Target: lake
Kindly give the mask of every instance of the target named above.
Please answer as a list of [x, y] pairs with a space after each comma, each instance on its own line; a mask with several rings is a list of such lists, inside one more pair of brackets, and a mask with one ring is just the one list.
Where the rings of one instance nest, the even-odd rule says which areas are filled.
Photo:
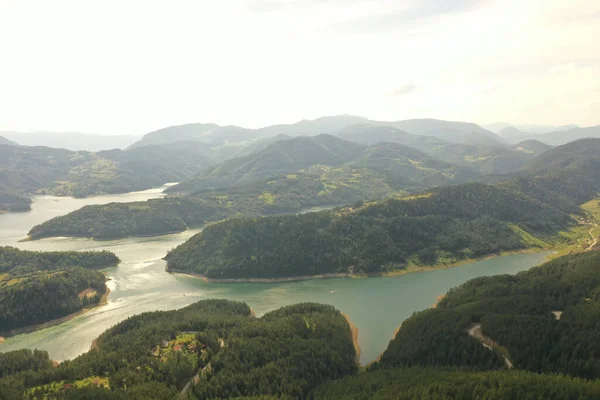
[[475, 277], [518, 272], [541, 263], [549, 253], [525, 253], [505, 256], [446, 269], [420, 272], [392, 277], [327, 279], [287, 283], [259, 283], [225, 284], [206, 283], [196, 278], [166, 273], [162, 258], [170, 250], [200, 231], [192, 230], [177, 234], [148, 238], [129, 238], [110, 241], [95, 241], [87, 239], [55, 238], [19, 243], [33, 226], [56, 216], [62, 215], [88, 204], [136, 201], [161, 197], [164, 187], [140, 192], [80, 199], [45, 196], [34, 197], [31, 212], [0, 214], [0, 245], [8, 245], [30, 250], [60, 251], [65, 250], [108, 250], [114, 252], [122, 261], [118, 266], [104, 270], [110, 279], [107, 284], [111, 291], [107, 305], [92, 310], [63, 324], [38, 331], [8, 338], [0, 347], [0, 352], [24, 348], [47, 349], [52, 359], [61, 360], [73, 358], [89, 349], [91, 342], [105, 330], [126, 318], [142, 312], [180, 308], [202, 299], [222, 298], [246, 302], [260, 315], [285, 305], [308, 301], [332, 304], [350, 317], [358, 329], [362, 364], [373, 361], [386, 347], [395, 329], [414, 312], [428, 308], [436, 301], [436, 297], [451, 288]]

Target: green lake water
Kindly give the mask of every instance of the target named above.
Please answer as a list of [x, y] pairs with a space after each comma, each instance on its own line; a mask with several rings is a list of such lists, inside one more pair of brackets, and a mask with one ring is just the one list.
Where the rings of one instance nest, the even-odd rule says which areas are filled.
[[30, 250], [110, 250], [122, 259], [121, 265], [105, 270], [110, 280], [107, 284], [111, 291], [107, 305], [92, 310], [63, 324], [34, 332], [8, 338], [4, 344], [0, 344], [0, 352], [24, 348], [35, 348], [47, 350], [53, 359], [62, 360], [72, 358], [88, 350], [92, 341], [108, 328], [128, 317], [146, 311], [176, 309], [202, 299], [223, 298], [247, 302], [260, 316], [269, 311], [285, 305], [308, 301], [331, 304], [349, 316], [359, 330], [359, 342], [362, 350], [361, 361], [364, 365], [373, 360], [384, 350], [396, 328], [414, 312], [428, 308], [435, 302], [437, 296], [443, 294], [450, 288], [476, 277], [519, 272], [541, 263], [548, 253], [527, 253], [505, 256], [441, 270], [421, 272], [391, 277], [351, 279], [347, 278], [304, 281], [300, 282], [264, 284], [260, 283], [224, 284], [205, 283], [196, 278], [166, 273], [163, 258], [168, 251], [195, 234], [198, 230], [151, 238], [132, 238], [99, 242], [87, 239], [55, 238], [29, 242], [17, 242], [25, 237], [31, 227], [55, 216], [63, 215], [84, 205], [143, 200], [162, 196], [162, 188], [142, 192], [80, 199], [45, 196], [35, 198], [30, 213], [12, 213], [0, 215], [0, 245], [9, 245]]

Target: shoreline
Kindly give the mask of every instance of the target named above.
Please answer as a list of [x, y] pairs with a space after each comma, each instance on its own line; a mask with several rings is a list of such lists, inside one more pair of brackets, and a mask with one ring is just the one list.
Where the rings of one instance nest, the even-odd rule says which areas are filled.
[[341, 314], [346, 320], [350, 328], [351, 332], [352, 340], [355, 353], [355, 360], [357, 365], [361, 366], [360, 361], [361, 351], [360, 344], [358, 338], [358, 333], [359, 333], [358, 329], [354, 323], [353, 323], [348, 315], [348, 314], [341, 312]]
[[177, 274], [200, 279], [207, 283], [276, 283], [293, 282], [317, 279], [349, 278], [355, 278], [362, 277], [362, 275], [346, 273], [330, 273], [314, 275], [308, 275], [280, 278], [225, 278], [221, 279], [209, 278], [201, 274], [175, 269], [167, 269], [166, 272], [173, 274]]
[[86, 236], [71, 236], [67, 235], [53, 236], [45, 236], [33, 238], [28, 234], [26, 238], [20, 240], [17, 242], [25, 242], [42, 240], [47, 239], [65, 238], [72, 239], [84, 239], [91, 240], [99, 242], [106, 242], [114, 240], [119, 240], [131, 238], [150, 238], [170, 235], [185, 232], [193, 228], [188, 228], [181, 230], [153, 234], [143, 235], [134, 235], [122, 236], [106, 238], [98, 238]]
[[[88, 312], [96, 308], [106, 305], [108, 302], [108, 297], [110, 293], [110, 289], [107, 287], [105, 292], [98, 303], [92, 306], [86, 307], [80, 310], [62, 317], [58, 318], [39, 324], [18, 328], [5, 332], [0, 332], [0, 338], [4, 339], [21, 334], [30, 333], [62, 324]], [[0, 344], [4, 342], [1, 340]]]
[[437, 308], [438, 305], [441, 300], [445, 298], [446, 294], [441, 294], [436, 297], [436, 299], [435, 303], [432, 304], [430, 308]]
[[[525, 249], [491, 254], [477, 258], [471, 258], [446, 264], [442, 264], [435, 266], [428, 266], [420, 267], [412, 266], [405, 269], [391, 272], [371, 273], [328, 273], [312, 275], [302, 275], [289, 277], [275, 278], [210, 278], [198, 273], [176, 269], [166, 269], [166, 273], [177, 274], [200, 279], [207, 283], [277, 283], [294, 282], [321, 279], [348, 278], [393, 277], [412, 273], [445, 269], [452, 268], [505, 256], [512, 255], [530, 253], [539, 253], [547, 251], [552, 251], [552, 249], [529, 248], [531, 249]], [[549, 254], [546, 259], [550, 256]]]

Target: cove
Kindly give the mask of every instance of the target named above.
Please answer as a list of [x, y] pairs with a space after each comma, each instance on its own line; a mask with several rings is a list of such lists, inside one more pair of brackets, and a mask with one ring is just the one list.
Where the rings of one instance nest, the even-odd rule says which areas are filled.
[[513, 274], [541, 263], [549, 253], [523, 253], [494, 258], [445, 269], [419, 272], [391, 277], [325, 279], [286, 283], [246, 283], [228, 284], [206, 283], [199, 279], [183, 275], [165, 273], [165, 263], [162, 259], [167, 252], [199, 231], [191, 230], [176, 234], [149, 238], [130, 238], [99, 242], [87, 239], [53, 238], [29, 242], [19, 242], [33, 226], [55, 216], [65, 214], [84, 205], [142, 200], [163, 196], [161, 188], [142, 192], [82, 199], [43, 197], [34, 199], [31, 213], [0, 214], [0, 245], [8, 245], [30, 250], [107, 250], [115, 252], [122, 261], [119, 266], [105, 270], [110, 280], [107, 284], [111, 290], [108, 303], [60, 325], [8, 338], [0, 347], [0, 352], [24, 348], [35, 348], [47, 350], [53, 359], [62, 360], [73, 358], [89, 349], [91, 342], [105, 330], [126, 318], [142, 312], [180, 308], [202, 299], [221, 298], [246, 302], [256, 311], [258, 316], [285, 305], [307, 301], [331, 304], [349, 316], [358, 329], [362, 364], [370, 363], [384, 350], [396, 328], [414, 312], [428, 308], [436, 301], [436, 297], [451, 288], [475, 277], [502, 274]]

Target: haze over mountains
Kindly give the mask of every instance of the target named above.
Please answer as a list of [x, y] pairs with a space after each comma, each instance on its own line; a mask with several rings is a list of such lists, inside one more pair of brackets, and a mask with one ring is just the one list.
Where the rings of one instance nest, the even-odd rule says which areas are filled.
[[600, 137], [600, 126], [580, 127], [576, 125], [567, 125], [556, 127], [547, 126], [529, 125], [492, 124], [486, 126], [492, 128], [500, 136], [508, 142], [515, 144], [525, 140], [534, 139], [553, 146], [561, 145], [578, 139], [587, 138], [596, 138]]
[[66, 149], [74, 151], [98, 151], [119, 148], [125, 148], [141, 138], [141, 135], [105, 135], [76, 132], [62, 132], [44, 131], [28, 132], [6, 131], [0, 131], [0, 135], [21, 145], [28, 146], [41, 146]]
[[[312, 136], [324, 133], [345, 136], [357, 126], [366, 127], [394, 128], [405, 134], [441, 139], [446, 142], [472, 145], [505, 147], [529, 139], [535, 139], [554, 146], [587, 137], [600, 137], [600, 127], [581, 128], [576, 125], [555, 126], [535, 125], [518, 125], [506, 123], [483, 125], [468, 122], [448, 121], [433, 119], [414, 119], [398, 121], [378, 121], [358, 116], [345, 115], [319, 117], [313, 120], [302, 120], [295, 123], [274, 125], [256, 129], [251, 129], [232, 125], [222, 126], [212, 123], [191, 123], [166, 127], [143, 135], [102, 135], [74, 132], [56, 132], [46, 131], [32, 132], [0, 131], [0, 135], [6, 139], [27, 146], [42, 146], [74, 150], [98, 151], [118, 148], [122, 149], [164, 144], [179, 141], [194, 141], [202, 143], [222, 153], [218, 161], [246, 154], [243, 149], [259, 140], [284, 135], [289, 137], [298, 136]], [[411, 144], [403, 142], [406, 146]]]
[[257, 129], [249, 129], [233, 126], [220, 126], [213, 124], [189, 124], [165, 128], [145, 135], [140, 141], [135, 143], [130, 147], [138, 147], [150, 144], [158, 144], [181, 140], [194, 140], [214, 146], [222, 146], [228, 143], [250, 141], [257, 139], [279, 135], [299, 136], [303, 135], [312, 136], [324, 133], [331, 134], [336, 134], [348, 127], [353, 125], [394, 127], [412, 134], [431, 136], [457, 143], [467, 143], [489, 145], [502, 145], [507, 143], [493, 132], [484, 129], [474, 123], [455, 122], [430, 119], [411, 120], [391, 122], [375, 121], [362, 117], [346, 115], [322, 117], [314, 120], [303, 120], [293, 124], [276, 125]]

